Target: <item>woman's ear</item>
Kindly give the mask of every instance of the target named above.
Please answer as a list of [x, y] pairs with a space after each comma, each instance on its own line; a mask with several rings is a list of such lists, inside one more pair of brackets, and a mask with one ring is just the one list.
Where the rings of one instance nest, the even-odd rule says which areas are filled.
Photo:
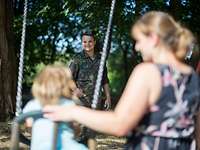
[[159, 43], [159, 38], [157, 34], [153, 33], [152, 33], [148, 36], [151, 38], [152, 44], [156, 47]]

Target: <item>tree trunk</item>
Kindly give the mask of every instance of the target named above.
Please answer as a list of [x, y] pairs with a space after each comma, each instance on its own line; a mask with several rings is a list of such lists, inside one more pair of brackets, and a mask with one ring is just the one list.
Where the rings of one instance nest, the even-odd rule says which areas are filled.
[[12, 14], [13, 16], [12, 7], [12, 1], [10, 0], [0, 0], [0, 121], [4, 121], [9, 118], [8, 117], [15, 112], [15, 108], [16, 78], [16, 59], [14, 46], [13, 41], [13, 36], [11, 28], [12, 24]]

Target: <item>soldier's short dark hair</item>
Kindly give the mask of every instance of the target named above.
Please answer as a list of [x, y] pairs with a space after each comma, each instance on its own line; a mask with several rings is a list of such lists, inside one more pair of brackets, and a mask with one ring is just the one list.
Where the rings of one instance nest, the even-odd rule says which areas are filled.
[[86, 29], [83, 29], [81, 33], [81, 37], [85, 35], [94, 37], [95, 39], [95, 34], [93, 30], [89, 28], [84, 28]]

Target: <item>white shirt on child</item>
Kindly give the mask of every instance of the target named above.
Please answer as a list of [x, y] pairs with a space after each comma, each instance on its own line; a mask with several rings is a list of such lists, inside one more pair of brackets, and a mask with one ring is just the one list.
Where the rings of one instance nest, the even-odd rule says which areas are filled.
[[[54, 125], [52, 121], [48, 119], [44, 118], [39, 118], [41, 119], [37, 119], [33, 124], [32, 129], [31, 149], [32, 150], [50, 150], [52, 149], [54, 133], [53, 128]], [[58, 131], [57, 150], [88, 150], [88, 148], [74, 140], [74, 134], [73, 130], [68, 123], [58, 123]], [[23, 113], [40, 110], [42, 110], [42, 107], [39, 101], [35, 99], [30, 101], [26, 104], [26, 105], [23, 110]], [[60, 101], [60, 105], [66, 106], [69, 105], [73, 105], [75, 104], [72, 100], [64, 99], [66, 98], [61, 98]]]

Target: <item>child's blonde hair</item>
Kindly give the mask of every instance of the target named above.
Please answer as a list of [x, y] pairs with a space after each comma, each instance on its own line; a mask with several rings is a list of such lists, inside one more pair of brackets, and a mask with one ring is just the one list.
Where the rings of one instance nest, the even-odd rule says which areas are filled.
[[47, 104], [57, 104], [60, 97], [73, 98], [73, 90], [77, 87], [72, 79], [72, 76], [70, 71], [66, 66], [62, 65], [48, 65], [40, 72], [34, 80], [32, 88], [32, 93], [34, 97], [40, 101], [43, 106]]

